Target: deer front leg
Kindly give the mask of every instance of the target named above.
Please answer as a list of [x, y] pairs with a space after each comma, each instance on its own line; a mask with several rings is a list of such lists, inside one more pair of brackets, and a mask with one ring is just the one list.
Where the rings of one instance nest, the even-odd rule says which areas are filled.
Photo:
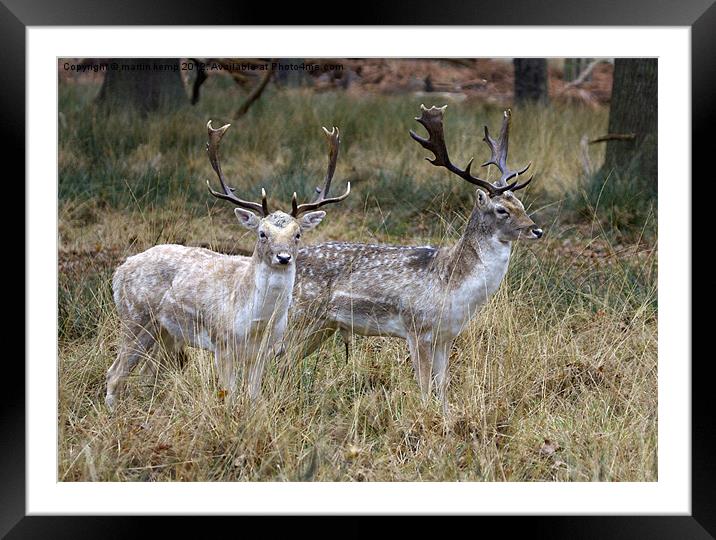
[[[274, 361], [279, 362], [281, 357], [285, 355], [286, 351], [285, 330], [285, 320], [284, 320], [282, 332], [278, 335], [274, 343], [268, 347], [268, 353], [266, 356]], [[259, 347], [259, 354], [261, 351]]]
[[426, 335], [412, 335], [407, 338], [408, 345], [416, 379], [420, 388], [422, 399], [426, 404], [430, 396], [431, 386], [431, 382], [432, 349], [430, 336]]
[[259, 397], [261, 393], [261, 384], [266, 362], [266, 355], [260, 354], [251, 364], [249, 368], [248, 379], [248, 390], [250, 401], [256, 401]]
[[432, 374], [435, 381], [437, 393], [442, 405], [444, 414], [448, 413], [448, 406], [446, 390], [449, 380], [448, 371], [449, 353], [451, 342], [449, 341], [446, 343], [440, 343], [435, 346], [432, 364]]
[[236, 372], [234, 363], [235, 357], [234, 351], [230, 349], [228, 350], [217, 349], [215, 352], [215, 364], [216, 366], [220, 389], [229, 392], [232, 396], [236, 389]]

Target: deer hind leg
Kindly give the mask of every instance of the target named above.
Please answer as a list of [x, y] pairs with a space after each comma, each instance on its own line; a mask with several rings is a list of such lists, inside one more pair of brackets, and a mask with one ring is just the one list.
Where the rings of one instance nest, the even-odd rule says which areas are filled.
[[432, 357], [433, 351], [432, 342], [429, 336], [415, 335], [407, 337], [408, 345], [416, 379], [418, 383], [423, 401], [426, 402], [430, 398], [432, 374]]
[[142, 358], [149, 356], [156, 343], [156, 333], [150, 324], [142, 325], [135, 323], [130, 323], [124, 331], [119, 344], [117, 358], [108, 370], [106, 375], [107, 387], [105, 402], [110, 410], [114, 409], [118, 396], [124, 387], [127, 377]]

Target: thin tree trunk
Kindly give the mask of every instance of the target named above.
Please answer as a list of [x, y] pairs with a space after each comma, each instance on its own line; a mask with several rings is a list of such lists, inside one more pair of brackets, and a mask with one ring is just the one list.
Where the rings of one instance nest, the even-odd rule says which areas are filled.
[[108, 60], [110, 67], [106, 74], [98, 96], [99, 102], [116, 109], [129, 108], [144, 114], [166, 106], [177, 106], [187, 102], [187, 97], [181, 76], [179, 58], [146, 58], [128, 59], [118, 58]]
[[548, 81], [547, 60], [543, 58], [513, 58], [514, 72], [514, 80], [515, 100], [517, 103], [526, 102], [541, 102], [545, 103], [549, 100], [548, 91]]

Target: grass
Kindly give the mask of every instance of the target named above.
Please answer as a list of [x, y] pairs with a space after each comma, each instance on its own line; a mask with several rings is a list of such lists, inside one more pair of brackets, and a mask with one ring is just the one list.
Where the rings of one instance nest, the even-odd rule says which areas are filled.
[[[65, 481], [163, 480], [488, 481], [655, 481], [657, 477], [657, 258], [653, 200], [643, 201], [642, 219], [620, 219], [618, 197], [607, 203], [593, 198], [581, 168], [579, 141], [583, 134], [595, 137], [605, 129], [609, 111], [572, 107], [514, 109], [510, 162], [516, 164], [532, 160], [539, 175], [523, 199], [547, 233], [539, 243], [516, 246], [504, 285], [454, 344], [450, 361], [449, 416], [443, 419], [438, 402], [422, 405], [404, 342], [385, 338], [356, 338], [348, 362], [339, 341], [329, 341], [307, 359], [295, 359], [286, 377], [273, 365], [266, 370], [262, 400], [253, 406], [241, 397], [233, 403], [219, 395], [210, 354], [191, 348], [187, 367], [167, 366], [154, 378], [138, 369], [128, 382], [128, 392], [114, 416], [104, 409], [104, 376], [114, 357], [118, 324], [111, 296], [111, 274], [124, 258], [158, 243], [175, 242], [233, 252], [251, 250], [253, 237], [235, 225], [229, 206], [207, 196], [204, 180], [213, 177], [204, 150], [206, 120], [227, 121], [240, 98], [236, 89], [217, 76], [208, 80], [200, 105], [165, 116], [104, 115], [91, 101], [98, 87], [87, 84], [60, 84], [59, 361], [59, 479]], [[285, 208], [294, 189], [306, 198], [323, 174], [327, 157], [319, 126], [339, 125], [343, 141], [335, 183], [337, 192], [347, 178], [353, 182], [354, 194], [304, 241], [311, 243], [332, 239], [442, 245], [456, 240], [472, 205], [472, 188], [424, 162], [425, 152], [407, 137], [424, 96], [358, 96], [287, 91], [267, 94], [226, 135], [222, 153], [225, 173], [245, 197], [265, 186], [274, 205]], [[463, 165], [472, 154], [482, 160], [481, 125], [486, 122], [497, 132], [501, 110], [469, 101], [448, 106], [445, 130], [454, 161]]]

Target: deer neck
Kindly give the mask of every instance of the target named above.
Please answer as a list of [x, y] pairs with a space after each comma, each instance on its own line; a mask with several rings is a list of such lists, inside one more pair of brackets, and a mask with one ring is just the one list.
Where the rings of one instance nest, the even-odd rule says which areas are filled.
[[291, 301], [296, 272], [293, 264], [283, 268], [271, 266], [262, 260], [254, 253], [249, 273], [245, 277], [245, 284], [250, 287], [253, 292], [250, 302], [253, 320], [268, 320], [275, 314], [287, 310]]
[[466, 295], [471, 293], [467, 290], [472, 288], [491, 296], [498, 288], [507, 271], [511, 249], [511, 242], [503, 242], [497, 238], [495, 225], [485, 221], [476, 209], [472, 214], [461, 237], [455, 245], [447, 251], [443, 270], [441, 273], [448, 281], [451, 289], [465, 289]]

